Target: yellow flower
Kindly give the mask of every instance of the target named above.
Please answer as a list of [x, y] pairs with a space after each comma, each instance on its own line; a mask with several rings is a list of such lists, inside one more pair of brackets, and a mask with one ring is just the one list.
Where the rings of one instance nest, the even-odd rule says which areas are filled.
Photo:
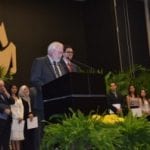
[[96, 121], [102, 122], [106, 124], [114, 124], [119, 122], [123, 122], [124, 120], [124, 118], [120, 117], [119, 117], [115, 114], [113, 114], [102, 116], [95, 114], [91, 116], [91, 120]]
[[92, 117], [92, 120], [96, 121], [100, 121], [102, 117], [99, 115], [96, 114], [92, 115], [91, 119]]
[[124, 118], [120, 117], [118, 118], [119, 120], [119, 122], [124, 122]]
[[123, 122], [125, 120], [123, 118], [119, 117], [118, 116], [114, 114], [109, 114], [111, 115], [105, 115], [102, 121], [103, 123], [110, 124], [114, 124], [119, 122]]

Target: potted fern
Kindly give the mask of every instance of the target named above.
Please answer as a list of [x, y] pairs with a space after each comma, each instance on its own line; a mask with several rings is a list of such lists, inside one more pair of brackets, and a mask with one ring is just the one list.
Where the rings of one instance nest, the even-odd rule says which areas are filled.
[[96, 113], [96, 117], [92, 115], [85, 116], [84, 114], [79, 111], [77, 112], [72, 112], [74, 113], [70, 116], [66, 116], [64, 120], [60, 123], [53, 124], [49, 122], [49, 124], [45, 126], [44, 133], [44, 135], [41, 146], [41, 150], [82, 150], [123, 150], [149, 150], [150, 148], [150, 124], [144, 117], [142, 118], [136, 118], [134, 117], [130, 114], [124, 118], [121, 118], [115, 115], [108, 115], [100, 116]]

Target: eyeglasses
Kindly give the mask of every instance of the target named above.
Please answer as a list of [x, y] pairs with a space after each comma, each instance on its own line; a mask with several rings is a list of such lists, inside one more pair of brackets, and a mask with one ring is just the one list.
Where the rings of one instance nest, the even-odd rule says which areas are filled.
[[69, 52], [64, 52], [67, 53], [73, 53], [75, 52], [67, 51]]

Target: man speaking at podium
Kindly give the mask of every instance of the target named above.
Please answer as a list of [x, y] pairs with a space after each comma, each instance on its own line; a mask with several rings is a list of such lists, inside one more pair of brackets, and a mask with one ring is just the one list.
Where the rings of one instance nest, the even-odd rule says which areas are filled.
[[[66, 73], [64, 69], [64, 68], [60, 62], [61, 59], [63, 54], [63, 48], [64, 48], [62, 43], [57, 41], [53, 41], [55, 42], [50, 43], [47, 50], [47, 56], [36, 58], [33, 62], [31, 70], [31, 83], [33, 87], [35, 87], [37, 94], [37, 98], [34, 103], [34, 108], [38, 110], [43, 111], [44, 108], [43, 107], [42, 90], [41, 87], [46, 84], [55, 79], [65, 74]], [[44, 116], [40, 116], [43, 118], [44, 118]], [[45, 114], [40, 114], [43, 115]]]
[[42, 94], [42, 86], [47, 83], [57, 78], [58, 78], [66, 73], [63, 66], [60, 62], [61, 59], [63, 54], [63, 49], [64, 47], [62, 43], [57, 41], [53, 41], [55, 42], [50, 43], [47, 50], [47, 56], [36, 58], [33, 62], [31, 70], [31, 78], [30, 78], [32, 86], [31, 91], [32, 95], [34, 99], [34, 105], [33, 107], [35, 112], [39, 119], [39, 124], [44, 118], [44, 104]]

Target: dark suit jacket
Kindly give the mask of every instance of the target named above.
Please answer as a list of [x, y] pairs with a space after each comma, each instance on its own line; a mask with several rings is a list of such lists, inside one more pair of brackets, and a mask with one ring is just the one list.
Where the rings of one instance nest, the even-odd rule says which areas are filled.
[[122, 109], [123, 109], [125, 105], [125, 101], [123, 96], [119, 93], [117, 91], [117, 96], [116, 98], [114, 94], [110, 92], [111, 93], [107, 94], [107, 99], [108, 109], [111, 109], [115, 114], [117, 111], [117, 109], [112, 105], [115, 104], [120, 104]]
[[1, 96], [2, 95], [4, 99], [4, 101], [0, 95], [0, 116], [3, 118], [3, 114], [5, 119], [4, 109], [5, 110], [7, 108], [11, 109], [10, 108], [10, 104], [14, 104], [15, 102], [12, 97], [8, 98], [2, 94], [0, 93]]
[[[42, 91], [41, 87], [46, 84], [50, 82], [51, 81], [55, 80], [56, 78], [55, 71], [54, 73], [53, 67], [48, 57], [49, 56], [45, 56], [45, 57], [36, 58], [33, 62], [31, 70], [31, 76], [30, 80], [32, 85], [33, 86], [31, 95], [34, 95], [35, 99], [34, 108], [37, 109], [43, 110], [43, 104], [42, 95]], [[65, 74], [66, 73], [62, 65], [60, 63], [60, 67], [62, 74]]]
[[[49, 82], [57, 78], [56, 77], [56, 76], [51, 63], [49, 60], [48, 56], [43, 57], [37, 58], [36, 58], [33, 63], [32, 65], [31, 72], [31, 82], [33, 86], [40, 86], [40, 87]], [[61, 65], [60, 67], [62, 74], [65, 74], [65, 71]]]
[[[24, 100], [24, 98], [22, 98], [23, 107], [24, 107], [24, 119], [27, 119], [29, 114], [31, 113], [34, 114], [34, 112], [33, 112], [33, 100], [31, 99], [31, 112], [29, 111], [29, 105], [28, 102], [26, 100]], [[31, 98], [31, 97], [30, 97]]]
[[0, 144], [3, 148], [1, 149], [10, 149], [8, 148], [9, 144], [10, 135], [11, 123], [11, 115], [8, 116], [8, 115], [4, 113], [4, 110], [7, 108], [11, 109], [10, 108], [9, 104], [10, 106], [10, 104], [14, 104], [15, 101], [11, 97], [9, 98], [6, 97], [2, 94], [4, 98], [4, 101], [3, 99], [0, 95]]

